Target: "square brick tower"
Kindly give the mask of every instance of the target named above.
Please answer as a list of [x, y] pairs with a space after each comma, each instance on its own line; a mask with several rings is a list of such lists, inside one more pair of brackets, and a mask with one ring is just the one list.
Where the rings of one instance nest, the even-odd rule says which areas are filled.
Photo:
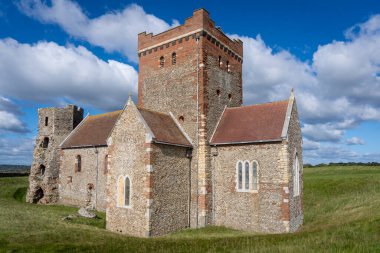
[[211, 169], [211, 152], [209, 141], [217, 123], [225, 107], [237, 107], [242, 105], [242, 71], [243, 43], [239, 40], [233, 40], [226, 36], [219, 27], [215, 27], [214, 21], [210, 19], [208, 11], [199, 8], [182, 25], [156, 35], [143, 33], [138, 34], [139, 76], [138, 107], [166, 113], [171, 112], [181, 125], [192, 141], [193, 149], [191, 168], [191, 227], [199, 227], [214, 223], [212, 213], [213, 200], [212, 196], [213, 184], [213, 173]]

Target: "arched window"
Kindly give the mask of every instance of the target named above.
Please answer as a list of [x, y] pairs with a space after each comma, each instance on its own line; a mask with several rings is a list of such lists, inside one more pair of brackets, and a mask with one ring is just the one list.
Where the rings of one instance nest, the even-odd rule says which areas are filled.
[[250, 182], [249, 168], [250, 166], [248, 161], [246, 161], [245, 164], [245, 190], [249, 190]]
[[49, 142], [49, 138], [47, 137], [46, 136], [43, 140], [42, 147], [46, 149], [47, 147], [48, 149]]
[[220, 67], [223, 65], [222, 59], [220, 55], [218, 58], [218, 63]]
[[249, 161], [238, 161], [236, 166], [237, 180], [237, 191], [240, 192], [252, 192], [257, 193], [258, 187], [258, 165], [257, 161], [253, 161], [252, 163]]
[[252, 166], [252, 189], [254, 190], [258, 190], [258, 165], [256, 161], [253, 161]]
[[164, 67], [165, 61], [164, 57], [162, 55], [160, 58], [160, 68]]
[[77, 172], [81, 172], [81, 166], [82, 168], [81, 164], [82, 164], [81, 160], [81, 156], [79, 155], [77, 155], [76, 158], [75, 167], [75, 171]]
[[232, 94], [228, 94], [228, 99], [231, 100], [232, 98]]
[[178, 118], [180, 123], [183, 123], [184, 121], [184, 116], [180, 115], [182, 116], [178, 116], [180, 117]]
[[130, 207], [131, 205], [131, 182], [129, 177], [127, 176], [120, 176], [118, 177], [117, 192], [117, 206], [120, 207]]
[[220, 93], [221, 93], [219, 89], [217, 89], [216, 92], [217, 96], [220, 97]]
[[237, 169], [238, 179], [237, 177], [238, 185], [238, 190], [242, 190], [242, 185], [243, 177], [242, 173], [243, 175], [242, 166], [242, 162], [239, 161], [237, 165]]
[[176, 65], [176, 54], [174, 51], [172, 54], [172, 65]]
[[130, 190], [131, 190], [130, 188], [131, 184], [130, 186], [130, 181], [129, 177], [125, 177], [124, 192], [124, 206], [130, 206]]
[[300, 167], [299, 162], [298, 155], [296, 152], [295, 158], [293, 164], [293, 195], [295, 196], [299, 196], [300, 194]]
[[104, 174], [107, 174], [108, 170], [108, 155], [106, 155], [104, 159]]
[[45, 126], [48, 126], [48, 117], [45, 117]]

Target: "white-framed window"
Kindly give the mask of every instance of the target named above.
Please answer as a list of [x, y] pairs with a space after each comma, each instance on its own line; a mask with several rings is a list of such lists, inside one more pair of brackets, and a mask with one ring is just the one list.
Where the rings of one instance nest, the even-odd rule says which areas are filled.
[[296, 154], [293, 163], [293, 196], [299, 196], [300, 194], [300, 166], [297, 152]]
[[257, 192], [258, 190], [258, 181], [259, 183], [258, 176], [258, 162], [254, 160], [255, 161], [249, 162], [251, 161], [238, 161], [236, 165], [236, 187], [238, 192]]
[[242, 168], [243, 166], [241, 161], [239, 161], [237, 165], [237, 177], [238, 183], [237, 182], [238, 190], [238, 191], [242, 191], [243, 179], [243, 168]]
[[245, 165], [244, 168], [245, 166], [244, 175], [244, 190], [249, 191], [250, 181], [250, 177], [249, 173], [250, 169], [250, 165], [248, 161], [245, 161]]
[[118, 177], [117, 192], [117, 207], [130, 208], [131, 206], [132, 184], [131, 180], [129, 176], [121, 175]]
[[253, 161], [252, 164], [252, 189], [257, 191], [258, 189], [258, 165], [257, 161]]

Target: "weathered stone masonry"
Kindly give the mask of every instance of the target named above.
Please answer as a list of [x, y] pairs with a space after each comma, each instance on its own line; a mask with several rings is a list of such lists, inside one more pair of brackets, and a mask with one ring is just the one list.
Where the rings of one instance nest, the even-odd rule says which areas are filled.
[[[105, 166], [105, 158], [108, 152], [107, 147], [91, 147], [87, 148], [82, 148], [62, 149], [61, 154], [60, 185], [59, 194], [60, 192], [59, 203], [67, 205], [82, 206], [86, 205], [88, 190], [91, 190], [91, 205], [98, 210], [105, 211], [106, 209], [106, 182], [107, 172]], [[79, 154], [81, 157], [81, 170], [80, 172], [76, 170], [76, 158]]]

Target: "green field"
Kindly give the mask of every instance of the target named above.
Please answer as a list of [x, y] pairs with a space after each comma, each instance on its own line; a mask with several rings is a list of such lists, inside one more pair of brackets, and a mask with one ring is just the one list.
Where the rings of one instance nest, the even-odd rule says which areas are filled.
[[24, 203], [27, 184], [27, 177], [0, 178], [0, 252], [380, 252], [380, 167], [353, 166], [333, 167], [304, 168], [304, 202], [305, 220], [302, 229], [295, 234], [265, 235], [252, 234], [219, 227], [208, 227], [203, 229], [193, 230], [187, 229], [161, 238], [145, 239], [123, 236], [105, 230], [105, 214], [99, 213], [100, 218], [95, 220], [87, 220], [83, 218], [75, 218], [69, 221], [62, 220], [62, 217], [76, 213], [77, 209], [63, 206], [43, 206]]

